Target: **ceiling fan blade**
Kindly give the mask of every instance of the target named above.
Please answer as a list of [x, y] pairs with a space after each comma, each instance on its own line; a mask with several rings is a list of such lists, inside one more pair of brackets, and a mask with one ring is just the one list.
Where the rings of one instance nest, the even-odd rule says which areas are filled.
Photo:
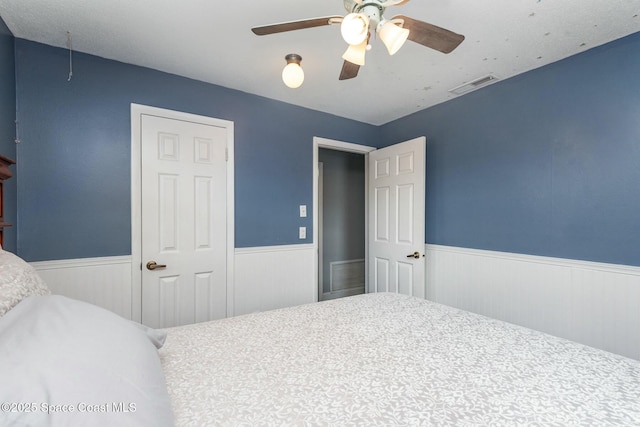
[[343, 16], [329, 16], [327, 17], [315, 18], [297, 21], [288, 22], [257, 27], [250, 29], [257, 35], [267, 35], [284, 32], [329, 25], [333, 24], [338, 20], [342, 20]]
[[339, 77], [339, 80], [344, 80], [354, 78], [358, 75], [359, 70], [360, 66], [358, 65], [345, 60]]
[[444, 53], [449, 53], [455, 49], [465, 38], [464, 36], [442, 28], [422, 21], [416, 20], [406, 16], [398, 15], [392, 19], [403, 19], [404, 23], [403, 27], [410, 30], [408, 38], [409, 40]]

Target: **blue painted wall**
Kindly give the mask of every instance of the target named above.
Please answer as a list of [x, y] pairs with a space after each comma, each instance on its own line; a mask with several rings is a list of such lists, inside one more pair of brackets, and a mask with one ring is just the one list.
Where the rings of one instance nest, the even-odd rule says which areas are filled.
[[640, 32], [625, 38], [496, 84], [387, 124], [382, 129], [389, 144], [423, 135], [427, 137], [426, 242], [437, 244], [633, 265], [640, 266]]
[[130, 130], [129, 103], [133, 102], [217, 117], [235, 122], [236, 160], [236, 247], [298, 243], [297, 226], [307, 226], [311, 237], [312, 218], [298, 219], [298, 204], [312, 205], [312, 136], [319, 136], [376, 146], [386, 145], [423, 135], [427, 135], [427, 207], [426, 242], [438, 244], [634, 265], [640, 264], [640, 84], [640, 33], [496, 84], [379, 127], [375, 127], [221, 87], [82, 54], [74, 55], [74, 79], [67, 83], [68, 51], [16, 39], [18, 117], [23, 141], [18, 147], [19, 173], [18, 252], [29, 261], [130, 254]]
[[[164, 73], [74, 52], [73, 79], [68, 81], [69, 51], [18, 39], [16, 43], [18, 117], [20, 124], [22, 142], [19, 146], [20, 176], [18, 181], [19, 229], [18, 253], [28, 261], [123, 255], [131, 254], [130, 191], [130, 102], [204, 115], [233, 121], [235, 130], [235, 247], [309, 243], [313, 234], [311, 217], [299, 218], [298, 206], [303, 203], [312, 208], [312, 140], [317, 136], [376, 146], [377, 127], [241, 92]], [[298, 226], [307, 226], [307, 240], [298, 240]]]
[[[15, 133], [15, 110], [16, 102], [15, 81], [14, 38], [4, 21], [0, 17], [0, 153], [16, 160]], [[4, 183], [4, 195], [5, 201], [4, 220], [12, 224], [16, 224], [17, 211], [16, 206], [16, 193], [17, 177], [16, 166], [12, 166], [14, 177]], [[4, 228], [4, 248], [13, 252], [16, 252], [16, 227]]]

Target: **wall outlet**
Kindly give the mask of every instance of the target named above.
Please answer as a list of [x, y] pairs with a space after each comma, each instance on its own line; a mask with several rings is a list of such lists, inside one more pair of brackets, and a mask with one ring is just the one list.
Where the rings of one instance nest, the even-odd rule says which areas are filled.
[[306, 239], [306, 227], [299, 227], [299, 239]]

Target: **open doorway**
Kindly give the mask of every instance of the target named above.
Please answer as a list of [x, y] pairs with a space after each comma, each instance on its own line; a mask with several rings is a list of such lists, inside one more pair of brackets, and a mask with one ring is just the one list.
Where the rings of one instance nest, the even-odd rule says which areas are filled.
[[396, 292], [424, 298], [426, 290], [425, 283], [425, 263], [424, 252], [425, 220], [425, 188], [426, 138], [422, 136], [417, 138], [378, 149], [366, 146], [314, 137], [313, 163], [314, 167], [314, 212], [315, 282], [319, 300], [321, 292], [319, 277], [320, 272], [319, 265], [318, 206], [319, 148], [325, 148], [363, 154], [365, 159], [365, 231], [365, 292]]
[[360, 153], [354, 153], [325, 148], [320, 148], [318, 157], [319, 161], [318, 191], [319, 237], [318, 265], [319, 301], [365, 293], [365, 220], [366, 211], [365, 200], [365, 156]]
[[373, 151], [373, 147], [314, 138], [314, 162], [317, 171], [314, 182], [315, 213], [314, 218], [316, 235], [314, 240], [317, 244], [317, 268], [318, 300], [325, 300], [354, 295], [366, 292], [367, 210], [367, 153]]

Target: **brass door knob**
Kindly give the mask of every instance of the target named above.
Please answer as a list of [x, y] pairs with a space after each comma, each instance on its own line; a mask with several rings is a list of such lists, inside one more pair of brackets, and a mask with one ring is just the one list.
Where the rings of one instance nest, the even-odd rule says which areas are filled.
[[154, 261], [150, 261], [146, 264], [146, 268], [149, 270], [153, 270], [161, 268], [165, 268], [167, 267], [166, 265], [158, 264]]
[[419, 259], [421, 256], [419, 252], [417, 251], [412, 254], [407, 255], [407, 258], [412, 258]]

